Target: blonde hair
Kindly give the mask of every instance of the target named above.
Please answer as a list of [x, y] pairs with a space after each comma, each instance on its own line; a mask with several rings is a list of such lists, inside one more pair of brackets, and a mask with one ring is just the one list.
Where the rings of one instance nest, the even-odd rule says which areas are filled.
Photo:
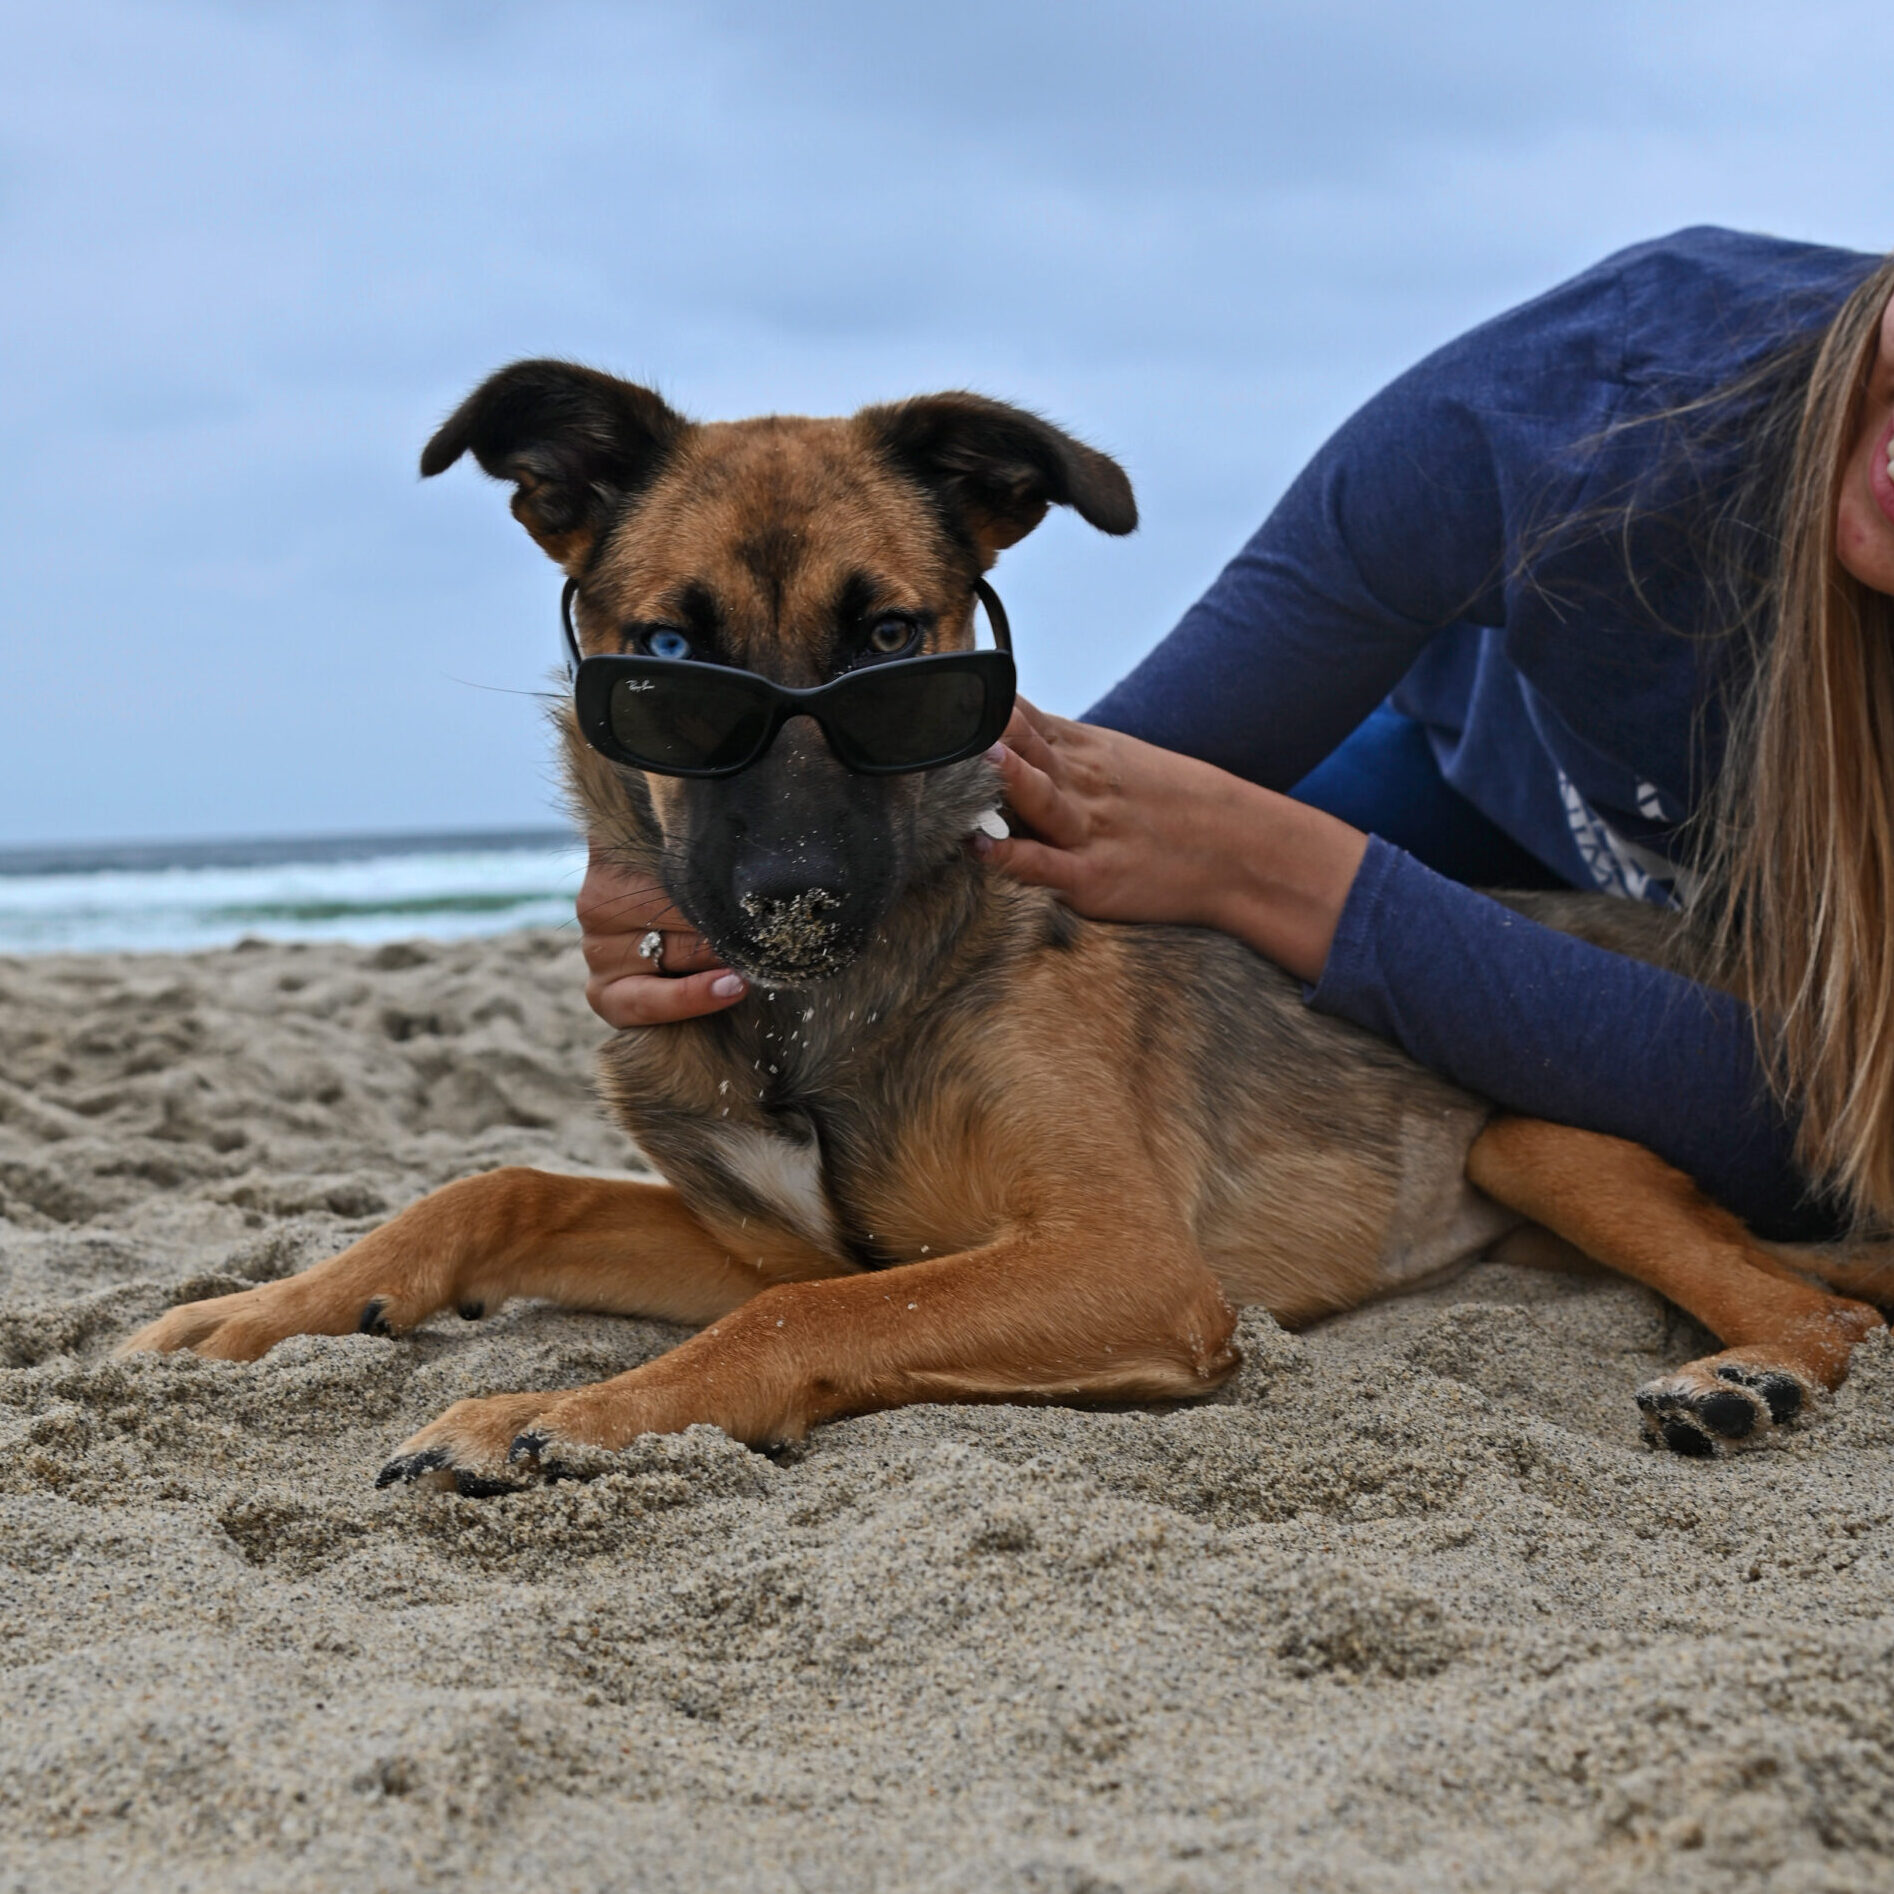
[[1754, 545], [1759, 524], [1770, 556], [1761, 575], [1724, 559], [1725, 626], [1750, 642], [1754, 670], [1733, 708], [1722, 768], [1703, 815], [1698, 848], [1716, 898], [1710, 915], [1715, 957], [1753, 1007], [1766, 1070], [1776, 1091], [1800, 1116], [1797, 1152], [1802, 1165], [1862, 1228], [1894, 1224], [1894, 601], [1853, 579], [1836, 557], [1841, 484], [1857, 437], [1883, 315], [1894, 292], [1894, 256], [1863, 282], [1812, 344], [1813, 361], [1786, 384], [1790, 399], [1769, 402], [1750, 447], [1773, 476], [1772, 516], [1728, 521]]

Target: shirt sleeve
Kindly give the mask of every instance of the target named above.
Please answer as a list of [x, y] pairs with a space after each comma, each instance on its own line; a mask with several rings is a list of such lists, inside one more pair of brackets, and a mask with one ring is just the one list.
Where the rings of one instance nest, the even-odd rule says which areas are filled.
[[1271, 787], [1285, 790], [1321, 761], [1390, 692], [1436, 632], [1459, 620], [1501, 623], [1506, 536], [1505, 509], [1483, 390], [1459, 343], [1402, 376], [1345, 423], [1295, 481], [1273, 512], [1172, 632], [1086, 715], [1093, 720]]
[[[1654, 474], [1651, 436], [1621, 422], [1674, 410], [1757, 366], [1793, 334], [1826, 321], [1877, 258], [1700, 227], [1632, 247], [1449, 342], [1376, 395], [1331, 437], [1256, 533], [1166, 639], [1086, 714], [1093, 720], [1281, 790], [1301, 780], [1394, 688], [1435, 635], [1455, 624], [1513, 633], [1521, 610], [1537, 620], [1556, 598], [1541, 655], [1561, 680], [1573, 667], [1609, 670], [1662, 626], [1696, 626], [1704, 603], [1696, 529], [1668, 518], [1719, 501], [1721, 472], [1687, 454]], [[1636, 491], [1649, 502], [1651, 543], [1637, 548], [1638, 585], [1627, 586], [1625, 549], [1605, 537], [1557, 544], [1559, 524], [1618, 509]], [[1584, 624], [1565, 625], [1566, 606], [1589, 599]]]
[[1734, 997], [1549, 928], [1428, 869], [1376, 838], [1351, 889], [1321, 980], [1309, 997], [1314, 1008], [1352, 1021], [1402, 1046], [1419, 1063], [1506, 1109], [1636, 1141], [1682, 1170], [1759, 1234], [1777, 1240], [1814, 1240], [1835, 1234], [1839, 1219], [1814, 1197], [1793, 1156], [1795, 1126], [1765, 1084], [1749, 1011]]

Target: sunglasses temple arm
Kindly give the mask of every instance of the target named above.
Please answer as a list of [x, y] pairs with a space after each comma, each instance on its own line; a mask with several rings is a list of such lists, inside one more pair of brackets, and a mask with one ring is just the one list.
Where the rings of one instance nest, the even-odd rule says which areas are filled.
[[1010, 655], [1012, 651], [1010, 627], [1005, 611], [996, 593], [983, 577], [975, 581], [975, 593], [984, 609], [995, 638], [997, 647]]
[[572, 669], [575, 673], [582, 660], [583, 655], [576, 633], [572, 612], [572, 605], [578, 589], [576, 580], [568, 579], [562, 589], [560, 606], [563, 631]]

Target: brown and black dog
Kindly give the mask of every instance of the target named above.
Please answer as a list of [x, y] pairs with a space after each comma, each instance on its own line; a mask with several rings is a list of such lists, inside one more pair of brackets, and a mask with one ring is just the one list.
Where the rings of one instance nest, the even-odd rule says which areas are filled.
[[[894, 778], [849, 774], [808, 719], [793, 720], [756, 767], [731, 779], [679, 780], [616, 767], [586, 747], [568, 713], [565, 763], [587, 831], [629, 867], [653, 875], [753, 990], [732, 1011], [614, 1037], [601, 1054], [604, 1098], [668, 1182], [597, 1181], [505, 1168], [439, 1189], [336, 1257], [288, 1280], [174, 1309], [126, 1345], [251, 1360], [293, 1333], [404, 1332], [445, 1309], [477, 1316], [518, 1295], [702, 1326], [669, 1354], [600, 1385], [462, 1400], [403, 1446], [382, 1474], [485, 1492], [621, 1447], [639, 1434], [712, 1422], [745, 1443], [781, 1442], [833, 1417], [919, 1401], [1179, 1398], [1203, 1393], [1233, 1368], [1233, 1304], [1255, 1303], [1296, 1324], [1432, 1277], [1518, 1231], [1545, 1230], [1678, 1302], [1730, 1346], [1639, 1392], [1648, 1434], [1684, 1454], [1758, 1440], [1843, 1379], [1852, 1348], [1882, 1317], [1803, 1274], [1881, 1302], [1894, 1299], [1894, 1268], [1874, 1252], [1772, 1252], [1642, 1147], [1537, 1121], [1503, 1117], [1365, 1032], [1308, 1011], [1291, 979], [1234, 939], [1186, 927], [1095, 924], [970, 859], [965, 840], [999, 793], [984, 758]], [[523, 362], [486, 381], [429, 441], [421, 470], [435, 475], [466, 453], [516, 487], [512, 511], [576, 584], [577, 625], [588, 652], [621, 652], [658, 627], [684, 627], [697, 654], [803, 687], [864, 660], [876, 625], [901, 617], [930, 652], [971, 646], [975, 580], [1056, 503], [1112, 534], [1134, 527], [1133, 495], [1119, 466], [1031, 414], [962, 393], [869, 408], [852, 417], [690, 424], [649, 391], [567, 363]], [[1684, 965], [1689, 945], [1674, 921], [1627, 903], [1575, 896], [1520, 901], [1528, 912], [1642, 956]]]

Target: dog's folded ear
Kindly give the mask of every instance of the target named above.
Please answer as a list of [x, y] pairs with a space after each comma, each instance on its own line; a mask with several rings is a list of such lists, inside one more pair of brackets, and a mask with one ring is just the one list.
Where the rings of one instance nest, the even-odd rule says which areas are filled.
[[1138, 521], [1130, 481], [1117, 463], [1030, 412], [968, 392], [951, 392], [866, 409], [856, 418], [878, 448], [902, 471], [934, 492], [957, 527], [976, 545], [985, 563], [1036, 527], [1051, 504], [1069, 505], [1091, 525], [1111, 534], [1131, 533]]
[[575, 568], [612, 512], [649, 480], [691, 425], [648, 389], [569, 362], [526, 359], [497, 372], [475, 389], [426, 444], [419, 463], [422, 476], [438, 475], [469, 451], [488, 474], [517, 483], [511, 510], [543, 549], [560, 564]]

